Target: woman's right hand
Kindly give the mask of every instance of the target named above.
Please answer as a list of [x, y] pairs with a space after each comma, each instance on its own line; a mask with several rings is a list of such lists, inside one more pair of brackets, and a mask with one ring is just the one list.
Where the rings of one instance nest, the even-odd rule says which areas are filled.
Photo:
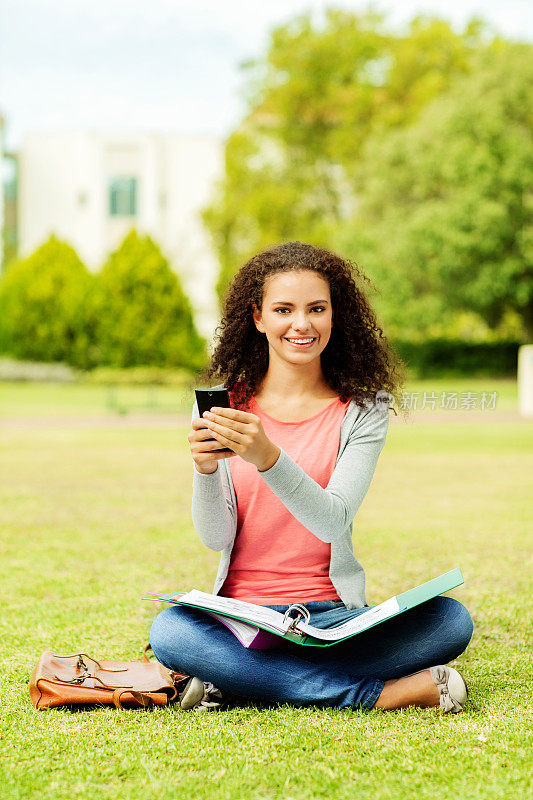
[[191, 431], [188, 436], [188, 440], [190, 444], [191, 455], [198, 471], [204, 474], [210, 474], [216, 471], [218, 467], [218, 460], [225, 458], [230, 458], [238, 454], [233, 452], [229, 453], [225, 452], [220, 452], [220, 442], [213, 438], [212, 432], [207, 428], [207, 421], [202, 418], [193, 418], [191, 426]]

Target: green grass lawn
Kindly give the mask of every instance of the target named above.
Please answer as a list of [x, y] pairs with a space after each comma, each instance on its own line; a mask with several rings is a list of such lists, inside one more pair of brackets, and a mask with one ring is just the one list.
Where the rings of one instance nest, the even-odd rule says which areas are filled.
[[[70, 418], [82, 416], [94, 417], [109, 413], [126, 414], [130, 412], [153, 413], [189, 413], [195, 398], [192, 388], [186, 381], [182, 386], [110, 386], [87, 383], [73, 383], [69, 384], [49, 383], [34, 384], [30, 383], [5, 382], [0, 384], [0, 417], [15, 416], [41, 417], [51, 415]], [[446, 380], [440, 378], [423, 381], [410, 381], [406, 387], [407, 392], [418, 392], [417, 408], [422, 408], [423, 393], [434, 393], [437, 398], [436, 407], [438, 411], [442, 391], [459, 393], [478, 392], [479, 398], [482, 392], [497, 392], [496, 409], [500, 411], [514, 411], [517, 407], [517, 386], [515, 380], [507, 378], [470, 378], [460, 377]], [[428, 401], [426, 409], [431, 408]]]
[[[163, 415], [148, 425], [117, 425], [112, 413], [88, 427], [78, 420], [107, 412], [103, 387], [19, 385], [0, 385], [0, 577], [2, 586], [0, 704], [0, 778], [3, 798], [165, 800], [355, 798], [512, 798], [530, 794], [530, 656], [527, 647], [527, 620], [531, 613], [531, 505], [527, 486], [533, 470], [533, 424], [487, 417], [470, 425], [441, 422], [409, 425], [394, 417], [370, 490], [354, 522], [355, 549], [367, 573], [367, 599], [370, 605], [459, 565], [466, 582], [449, 594], [465, 604], [474, 618], [474, 638], [456, 663], [469, 680], [470, 700], [465, 713], [444, 715], [430, 708], [393, 711], [247, 706], [203, 714], [182, 712], [177, 706], [145, 712], [101, 709], [76, 713], [62, 709], [37, 712], [29, 702], [27, 678], [39, 655], [47, 648], [59, 653], [86, 652], [96, 657], [138, 659], [158, 605], [140, 600], [146, 590], [167, 590], [190, 586], [211, 592], [219, 555], [206, 549], [195, 535], [190, 517], [192, 465], [186, 437], [189, 429]], [[498, 391], [495, 380], [448, 381], [442, 389], [464, 391]], [[509, 410], [517, 400], [515, 386], [499, 383]], [[434, 381], [427, 381], [415, 390], [436, 391]], [[33, 418], [49, 414], [48, 425], [33, 424]], [[25, 417], [25, 425], [9, 423], [12, 416]], [[143, 390], [128, 396], [141, 405]]]
[[0, 420], [6, 416], [35, 416], [60, 415], [71, 418], [81, 416], [93, 417], [108, 413], [122, 414], [133, 411], [153, 412], [179, 412], [192, 407], [194, 397], [188, 388], [172, 386], [141, 386], [137, 385], [113, 386], [85, 383], [26, 383], [6, 382], [0, 384]]

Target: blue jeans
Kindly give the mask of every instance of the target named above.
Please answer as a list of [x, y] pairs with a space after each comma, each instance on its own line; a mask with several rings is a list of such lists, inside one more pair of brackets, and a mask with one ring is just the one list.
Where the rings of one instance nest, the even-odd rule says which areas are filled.
[[[166, 608], [154, 619], [150, 633], [150, 640], [156, 659], [169, 669], [197, 677], [216, 686], [234, 697], [267, 703], [372, 709], [380, 694], [386, 680], [406, 676], [438, 664], [445, 664], [459, 656], [467, 647], [473, 632], [473, 621], [468, 611], [458, 600], [445, 596], [439, 596], [338, 644], [327, 647], [311, 647], [280, 640], [280, 647], [268, 650], [246, 649], [222, 623], [194, 609], [177, 605]], [[304, 603], [310, 613], [310, 623], [321, 628], [335, 626], [364, 612], [368, 607], [348, 610], [341, 601], [319, 601]], [[269, 605], [274, 609], [283, 613], [289, 605]]]

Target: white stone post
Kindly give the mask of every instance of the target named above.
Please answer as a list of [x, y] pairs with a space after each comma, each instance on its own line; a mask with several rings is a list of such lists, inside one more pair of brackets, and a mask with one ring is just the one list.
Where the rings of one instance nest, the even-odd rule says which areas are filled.
[[523, 417], [533, 417], [533, 344], [527, 344], [520, 347], [518, 353], [518, 390], [519, 412]]

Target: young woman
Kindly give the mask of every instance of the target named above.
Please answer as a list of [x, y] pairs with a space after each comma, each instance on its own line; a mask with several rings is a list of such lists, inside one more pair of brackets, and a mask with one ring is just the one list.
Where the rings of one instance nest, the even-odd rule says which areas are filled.
[[[195, 402], [188, 439], [194, 464], [192, 514], [195, 529], [204, 544], [222, 554], [213, 592], [286, 612], [291, 603], [306, 604], [312, 625], [327, 628], [355, 617], [367, 609], [364, 571], [352, 550], [352, 522], [370, 484], [388, 429], [390, 400], [397, 395], [404, 376], [403, 366], [387, 343], [359, 283], [367, 278], [350, 262], [322, 248], [292, 241], [261, 252], [246, 263], [234, 278], [226, 295], [220, 340], [203, 378], [223, 377], [232, 401], [232, 409], [214, 408], [201, 419]], [[183, 708], [216, 706], [226, 697], [297, 705], [394, 709], [412, 705], [461, 712], [468, 692], [460, 672], [444, 665], [461, 654], [471, 639], [474, 624], [467, 609], [454, 598], [440, 596], [330, 648], [307, 648], [283, 641], [274, 650], [247, 650], [225, 626], [201, 612], [177, 605], [160, 612], [153, 622], [149, 639], [157, 659], [169, 668], [191, 676], [180, 698]], [[389, 402], [375, 402], [379, 391]], [[231, 454], [216, 451], [230, 447]]]

